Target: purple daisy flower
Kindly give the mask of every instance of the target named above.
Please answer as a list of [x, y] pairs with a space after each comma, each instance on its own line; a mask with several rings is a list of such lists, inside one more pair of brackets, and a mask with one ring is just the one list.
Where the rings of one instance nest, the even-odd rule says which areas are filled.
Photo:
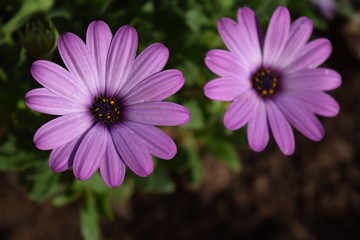
[[257, 18], [251, 9], [245, 7], [238, 10], [238, 23], [228, 18], [222, 18], [218, 23], [218, 30], [229, 51], [221, 50], [210, 50], [205, 59], [206, 66], [221, 78], [208, 82], [204, 88], [206, 96], [213, 100], [226, 101], [232, 101], [224, 116], [224, 125], [231, 130], [236, 130], [248, 124], [247, 133], [249, 145], [254, 151], [262, 151], [268, 143], [270, 129], [281, 151], [286, 155], [291, 155], [295, 147], [294, 135], [291, 125], [311, 140], [318, 141], [324, 137], [324, 130], [322, 125], [315, 114], [330, 117], [337, 115], [339, 111], [339, 104], [323, 91], [335, 89], [341, 85], [341, 77], [337, 72], [326, 68], [318, 68], [329, 56], [332, 50], [330, 42], [326, 39], [318, 39], [308, 42], [313, 28], [312, 21], [305, 17], [298, 18], [292, 25], [288, 10], [284, 7], [278, 7], [271, 18], [265, 37]]
[[94, 21], [87, 27], [86, 44], [76, 35], [71, 33], [66, 33], [59, 38], [58, 46], [60, 54], [66, 66], [67, 70], [57, 64], [42, 60], [34, 62], [31, 68], [32, 75], [44, 88], [35, 89], [27, 93], [25, 100], [28, 107], [39, 112], [61, 116], [45, 124], [35, 133], [34, 140], [36, 147], [42, 150], [52, 150], [49, 160], [49, 165], [55, 172], [60, 172], [72, 167], [75, 176], [81, 180], [88, 180], [99, 168], [103, 179], [108, 186], [116, 187], [122, 184], [125, 176], [125, 165], [129, 167], [134, 173], [140, 176], [147, 176], [152, 173], [154, 166], [152, 155], [164, 159], [172, 159], [176, 153], [176, 145], [170, 137], [154, 125], [169, 126], [174, 126], [186, 123], [190, 120], [190, 112], [184, 107], [174, 103], [161, 101], [177, 92], [184, 85], [184, 76], [180, 71], [172, 69], [162, 71], [169, 57], [168, 49], [160, 43], [153, 44], [136, 57], [138, 38], [136, 30], [129, 26], [123, 26], [116, 33], [114, 37], [107, 24], [102, 21]]

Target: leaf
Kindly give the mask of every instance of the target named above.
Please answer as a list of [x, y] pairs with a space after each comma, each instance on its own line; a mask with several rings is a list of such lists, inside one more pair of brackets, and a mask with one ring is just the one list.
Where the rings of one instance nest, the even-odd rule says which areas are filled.
[[194, 129], [203, 129], [205, 124], [204, 123], [204, 119], [202, 111], [200, 106], [197, 100], [193, 99], [185, 103], [184, 106], [188, 108], [191, 113], [191, 121], [185, 125], [184, 124], [183, 128]]
[[91, 191], [87, 191], [85, 197], [85, 203], [80, 212], [80, 223], [81, 233], [85, 240], [99, 240], [100, 238], [99, 216], [96, 206], [96, 201], [94, 196], [92, 192]]
[[218, 140], [217, 142], [213, 141], [211, 145], [209, 146], [210, 150], [214, 155], [215, 157], [225, 163], [231, 170], [235, 172], [239, 172], [241, 169], [241, 161], [239, 155], [236, 150], [233, 144], [229, 142], [224, 141], [220, 141]]
[[188, 158], [187, 157], [188, 163], [188, 170], [190, 171], [190, 175], [192, 186], [195, 188], [199, 187], [200, 184], [203, 176], [203, 169], [201, 159], [197, 147], [196, 149], [196, 144], [191, 144], [192, 141], [188, 141], [188, 142], [185, 147], [185, 151]]

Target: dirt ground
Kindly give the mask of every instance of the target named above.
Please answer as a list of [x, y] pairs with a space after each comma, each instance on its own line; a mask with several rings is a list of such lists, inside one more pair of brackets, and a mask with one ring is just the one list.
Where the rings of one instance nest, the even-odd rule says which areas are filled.
[[[327, 65], [341, 73], [343, 77], [343, 84], [341, 88], [331, 93], [341, 104], [341, 113], [335, 118], [329, 119], [321, 118], [327, 134], [322, 142], [315, 143], [296, 133], [297, 149], [292, 157], [283, 156], [272, 141], [267, 150], [259, 154], [254, 153], [247, 149], [239, 149], [243, 159], [243, 171], [239, 174], [232, 173], [218, 161], [204, 155], [205, 178], [198, 191], [190, 190], [180, 177], [177, 182], [178, 188], [173, 195], [135, 194], [128, 204], [114, 207], [115, 217], [114, 221], [102, 220], [103, 239], [160, 239], [240, 239], [244, 240], [263, 239], [279, 240], [300, 239], [313, 240], [317, 239], [336, 240], [356, 240], [360, 239], [360, 108], [360, 26], [349, 25], [337, 19], [326, 36], [333, 42], [334, 51]], [[27, 199], [24, 189], [19, 185], [15, 173], [0, 173], [0, 239], [8, 240], [81, 239], [78, 220], [79, 202], [63, 208], [55, 208], [49, 203], [39, 205]]]

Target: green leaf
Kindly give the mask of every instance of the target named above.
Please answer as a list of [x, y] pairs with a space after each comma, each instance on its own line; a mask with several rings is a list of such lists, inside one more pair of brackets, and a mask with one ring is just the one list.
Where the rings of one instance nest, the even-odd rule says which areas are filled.
[[99, 215], [96, 206], [96, 202], [95, 197], [91, 191], [87, 191], [85, 197], [85, 204], [81, 210], [80, 213], [80, 223], [81, 233], [85, 240], [98, 240], [101, 238], [100, 237]]
[[196, 99], [194, 99], [185, 103], [184, 106], [188, 108], [191, 113], [191, 121], [185, 125], [184, 124], [183, 128], [194, 129], [203, 129], [205, 124], [204, 123], [204, 119], [201, 107]]
[[241, 169], [241, 161], [239, 155], [231, 142], [222, 141], [216, 140], [218, 141], [213, 141], [211, 145], [208, 147], [210, 147], [210, 151], [214, 154], [215, 157], [225, 163], [231, 170], [235, 172], [239, 172]]
[[203, 169], [201, 160], [196, 144], [191, 144], [192, 141], [188, 141], [188, 142], [185, 147], [185, 151], [188, 158], [188, 170], [190, 171], [190, 175], [192, 186], [195, 188], [199, 187], [200, 184], [203, 176]]

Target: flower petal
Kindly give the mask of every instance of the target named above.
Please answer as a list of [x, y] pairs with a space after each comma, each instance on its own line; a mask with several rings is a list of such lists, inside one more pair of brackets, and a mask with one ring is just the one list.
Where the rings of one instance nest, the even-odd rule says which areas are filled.
[[293, 62], [303, 49], [310, 37], [313, 29], [313, 24], [311, 20], [306, 17], [300, 17], [291, 25], [290, 29], [290, 33], [287, 41], [283, 51], [276, 64], [277, 67], [282, 68], [292, 62]]
[[144, 144], [143, 140], [138, 136], [131, 130], [122, 124], [114, 125], [114, 126], [111, 130], [111, 134], [117, 150], [121, 157], [123, 161], [133, 172], [139, 176], [145, 177], [149, 175], [153, 172], [154, 167], [154, 163], [148, 149]]
[[286, 90], [286, 94], [290, 95], [296, 103], [302, 105], [305, 107], [310, 111], [321, 116], [332, 117], [336, 116], [339, 112], [340, 108], [339, 104], [330, 96], [324, 92], [306, 91]]
[[221, 18], [218, 22], [217, 28], [220, 35], [224, 43], [231, 52], [238, 56], [239, 61], [240, 65], [244, 67], [246, 69], [250, 69], [250, 72], [253, 65], [251, 63], [253, 62], [247, 62], [250, 57], [250, 56], [249, 52], [243, 52], [243, 49], [240, 47], [242, 43], [243, 38], [241, 35], [240, 29], [237, 22], [233, 21], [232, 19], [226, 18]]
[[300, 56], [293, 62], [284, 68], [283, 71], [284, 73], [288, 74], [301, 70], [311, 68], [315, 68], [317, 67], [325, 61], [330, 55], [332, 51], [332, 47], [330, 41], [322, 38], [323, 39], [318, 39], [314, 40], [306, 45], [301, 52]]
[[245, 78], [247, 74], [243, 67], [239, 57], [230, 52], [223, 50], [219, 50], [215, 49], [208, 52], [205, 58], [205, 63], [210, 70], [216, 74], [223, 77], [239, 77], [244, 76], [244, 79]]
[[75, 113], [66, 115], [56, 118], [42, 126], [40, 129], [38, 129], [34, 136], [34, 140], [36, 147], [42, 150], [48, 150], [57, 148], [64, 145], [68, 143], [88, 130], [92, 126], [93, 122], [92, 116], [87, 113]]
[[77, 82], [82, 82], [87, 88], [92, 96], [98, 95], [97, 88], [98, 77], [96, 73], [96, 66], [93, 58], [87, 47], [83, 41], [76, 35], [72, 33], [66, 33], [59, 37], [58, 46], [59, 52], [66, 66], [70, 73], [72, 73], [77, 80]]
[[105, 157], [105, 154], [108, 142], [107, 139], [108, 131], [107, 127], [101, 124], [97, 124], [90, 129], [80, 143], [75, 155], [73, 166], [73, 170], [74, 174], [78, 179], [83, 180], [87, 180], [96, 172], [100, 165], [101, 161], [104, 161]]
[[248, 61], [250, 66], [260, 64], [262, 60], [262, 56], [261, 47], [263, 43], [263, 31], [260, 24], [258, 19], [255, 14], [254, 11], [247, 7], [244, 7], [239, 9], [237, 13], [238, 23], [241, 38], [240, 40], [239, 47], [246, 58], [246, 61]]
[[118, 154], [112, 138], [110, 134], [108, 132], [107, 137], [107, 141], [105, 154], [105, 158], [101, 161], [100, 166], [100, 172], [102, 177], [104, 181], [109, 187], [113, 187], [114, 188], [119, 186], [123, 183], [124, 177], [125, 179], [126, 166], [120, 158], [119, 154]]
[[123, 105], [129, 105], [142, 102], [151, 101], [161, 101], [177, 92], [184, 84], [185, 80], [183, 75], [180, 71], [176, 70], [166, 70], [155, 74], [147, 78], [140, 83], [131, 90], [124, 98]]
[[50, 91], [45, 88], [38, 88], [30, 91], [26, 94], [25, 98], [25, 102], [27, 106], [33, 110], [44, 113], [48, 114], [57, 115], [64, 115], [79, 112], [83, 112], [87, 111], [87, 107], [60, 97], [56, 95]]
[[240, 95], [245, 91], [249, 90], [251, 86], [249, 81], [247, 80], [243, 81], [235, 78], [223, 77], [224, 78], [219, 78], [211, 81], [207, 83], [204, 87], [204, 94], [209, 98], [214, 100], [225, 101], [231, 101], [233, 100]]
[[227, 110], [224, 116], [224, 123], [226, 127], [230, 130], [236, 130], [242, 127], [246, 124], [248, 123], [252, 116], [254, 111], [254, 107], [258, 100], [255, 92], [251, 90], [247, 91], [246, 91], [237, 97], [231, 104]]
[[128, 121], [124, 121], [124, 124], [140, 137], [144, 142], [151, 154], [162, 159], [167, 159], [165, 160], [172, 159], [175, 155], [177, 151], [176, 146], [174, 142], [168, 135], [158, 128], [154, 126], [150, 125], [139, 124], [134, 122]]
[[252, 150], [259, 152], [263, 150], [267, 146], [269, 139], [269, 133], [267, 119], [266, 110], [266, 106], [264, 101], [258, 101], [254, 109], [254, 112], [251, 117], [248, 124], [247, 135], [249, 144]]
[[169, 57], [169, 51], [162, 43], [156, 43], [151, 45], [141, 52], [136, 58], [134, 62], [133, 66], [126, 83], [121, 90], [120, 95], [123, 95], [127, 93], [140, 82], [154, 74], [157, 73], [163, 69], [167, 62]]
[[281, 150], [285, 155], [292, 155], [294, 151], [295, 147], [295, 141], [293, 131], [288, 121], [272, 100], [268, 100], [266, 104], [267, 104], [267, 109], [266, 107], [268, 119], [272, 132], [273, 135], [277, 144]]
[[314, 141], [319, 141], [323, 138], [324, 134], [324, 130], [322, 125], [315, 115], [309, 110], [305, 108], [305, 104], [300, 104], [292, 97], [288, 93], [285, 92], [278, 94], [277, 98], [274, 99], [276, 104], [280, 110], [291, 124], [297, 129], [304, 135], [310, 139]]
[[133, 65], [138, 43], [138, 38], [136, 30], [130, 26], [122, 26], [116, 33], [113, 39], [109, 48], [109, 53], [107, 57], [106, 68], [106, 89], [107, 95], [112, 96], [116, 95], [120, 90], [126, 81]]
[[332, 90], [338, 88], [341, 84], [341, 76], [335, 71], [330, 69], [324, 68], [316, 68], [314, 69], [305, 69], [285, 76], [282, 80], [282, 84], [281, 86], [285, 89], [301, 90], [312, 91], [323, 91]]
[[95, 79], [96, 81], [96, 88], [98, 93], [103, 93], [105, 90], [105, 82], [106, 60], [109, 48], [112, 38], [112, 33], [109, 27], [105, 22], [101, 21], [93, 21], [89, 26], [87, 30], [86, 37], [86, 43], [91, 55], [94, 60], [95, 58], [96, 70], [99, 77]]
[[123, 115], [124, 119], [125, 119], [139, 123], [154, 125], [167, 126], [175, 126], [184, 124], [190, 121], [190, 113], [188, 109], [178, 104], [173, 103], [169, 102], [145, 102], [127, 106], [123, 110]]
[[62, 97], [71, 101], [85, 104], [91, 101], [91, 97], [85, 86], [79, 81], [74, 80], [71, 74], [63, 68], [56, 64], [49, 61], [43, 60], [38, 60], [33, 63], [31, 69], [31, 73], [34, 78], [43, 86], [60, 97]]
[[83, 136], [79, 136], [81, 137], [78, 137], [66, 144], [53, 150], [52, 151], [49, 158], [49, 166], [53, 171], [58, 172], [62, 172], [68, 169], [73, 166], [73, 162], [75, 154], [78, 148], [80, 142]]
[[275, 66], [276, 62], [283, 51], [286, 43], [287, 42], [290, 29], [290, 15], [288, 10], [284, 7], [278, 7], [273, 14], [271, 18], [265, 38], [263, 52], [263, 64], [267, 67]]

